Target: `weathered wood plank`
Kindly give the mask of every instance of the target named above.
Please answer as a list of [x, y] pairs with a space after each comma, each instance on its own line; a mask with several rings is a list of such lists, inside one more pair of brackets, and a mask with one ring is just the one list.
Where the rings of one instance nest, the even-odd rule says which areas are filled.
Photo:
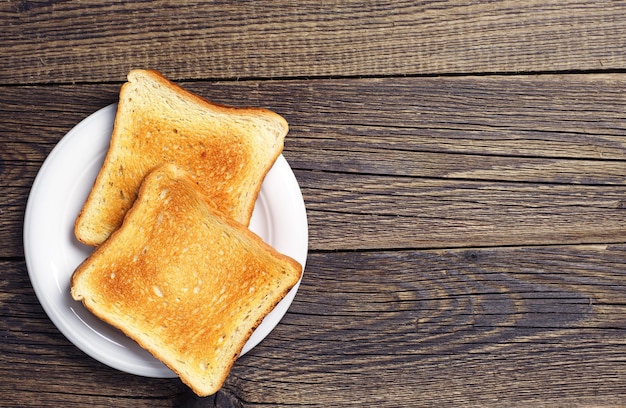
[[470, 2], [457, 0], [437, 1], [393, 1], [364, 5], [357, 1], [323, 3], [311, 1], [231, 2], [60, 2], [15, 1], [1, 2], [0, 13], [3, 23], [3, 40], [0, 44], [0, 83], [39, 83], [119, 81], [131, 67], [155, 67], [178, 79], [201, 78], [247, 78], [480, 73], [591, 70], [626, 69], [626, 6], [620, 1], [581, 2], [576, 0], [518, 1], [507, 0]]
[[317, 147], [323, 143], [331, 149], [341, 147], [352, 150], [379, 148], [393, 150], [529, 157], [593, 159], [623, 159], [626, 128], [623, 117], [626, 106], [626, 95], [622, 92], [626, 79], [624, 75], [538, 75], [530, 76], [444, 77], [341, 81], [309, 81], [295, 84], [293, 94], [298, 96], [281, 111], [288, 115], [296, 115], [294, 125], [307, 124], [299, 140]]
[[545, 245], [563, 243], [626, 243], [626, 213], [625, 208], [626, 186], [584, 186], [523, 183], [435, 180], [316, 172], [312, 173], [298, 171], [297, 175], [302, 187], [308, 211], [311, 245], [313, 249], [335, 250], [341, 249], [420, 248], [440, 248], [511, 245]]
[[[296, 171], [307, 208], [311, 250], [438, 248], [514, 245], [542, 245], [570, 243], [626, 243], [626, 186], [577, 186], [522, 183], [501, 183], [410, 178]], [[4, 197], [3, 215], [7, 217], [0, 224], [0, 232], [4, 238], [0, 247], [2, 256], [21, 256], [21, 238], [26, 189], [15, 189], [15, 193]]]
[[362, 148], [350, 149], [340, 142], [330, 141], [311, 142], [307, 140], [292, 139], [286, 154], [291, 158], [291, 166], [298, 168], [307, 168], [309, 163], [314, 162], [317, 169], [327, 172], [344, 172], [354, 174], [396, 175], [407, 177], [457, 179], [502, 182], [523, 182], [561, 184], [620, 185], [625, 184], [626, 160], [599, 160], [523, 157], [506, 156], [505, 150], [514, 149], [514, 143], [502, 142], [502, 156], [419, 152], [397, 148]]
[[[183, 86], [211, 100], [241, 106], [259, 106], [276, 110], [289, 120], [291, 127], [288, 145], [319, 148], [322, 142], [329, 148], [350, 148], [358, 151], [367, 148], [423, 152], [556, 158], [623, 160], [626, 156], [624, 138], [626, 130], [622, 115], [626, 109], [626, 74], [608, 75], [553, 75], [462, 77], [361, 79], [345, 80], [198, 82], [180, 82]], [[3, 87], [0, 114], [3, 121], [2, 142], [31, 141], [54, 143], [69, 129], [88, 114], [117, 100], [118, 84], [46, 87]], [[47, 133], [41, 134], [45, 125]]]
[[[287, 147], [297, 147], [362, 150], [376, 149], [439, 153], [528, 157], [622, 160], [626, 157], [624, 138], [626, 131], [622, 113], [626, 110], [626, 96], [622, 91], [626, 85], [626, 74], [609, 75], [558, 75], [365, 79], [345, 80], [200, 82], [182, 82], [183, 86], [211, 100], [241, 106], [259, 106], [273, 109], [285, 116], [292, 125]], [[2, 141], [54, 143], [69, 129], [88, 114], [117, 100], [118, 84], [47, 87], [1, 87], [2, 96], [0, 114], [3, 121]]]
[[[260, 345], [238, 361], [218, 397], [236, 406], [357, 406], [370, 403], [383, 407], [453, 404], [506, 405], [614, 405], [626, 398], [624, 349], [626, 342], [625, 272], [623, 266], [626, 247], [601, 245], [416, 251], [339, 252], [311, 253], [301, 287], [286, 317]], [[83, 354], [60, 335], [38, 307], [22, 263], [0, 262], [6, 278], [0, 281], [1, 326], [4, 340], [0, 344], [0, 371], [5, 375], [38, 371], [38, 376], [22, 375], [20, 390], [3, 389], [4, 396], [16, 396], [16, 400], [39, 402], [50, 401], [79, 406], [92, 401], [98, 406], [175, 405], [186, 404], [210, 405], [215, 399], [197, 399], [177, 380], [148, 379], [120, 373], [99, 364]], [[65, 379], [61, 388], [43, 380], [52, 376]]]
[[[296, 138], [296, 133], [292, 132], [292, 137], [287, 141], [288, 145], [283, 153], [293, 168], [305, 171], [321, 171], [333, 173], [342, 173], [405, 177], [513, 182], [588, 185], [626, 185], [625, 175], [626, 160], [597, 160], [521, 157], [434, 153], [398, 149], [368, 148], [349, 150], [345, 147], [328, 147], [334, 143], [314, 143], [317, 147], [311, 147], [309, 142]], [[30, 188], [43, 162], [55, 145], [48, 143], [0, 142], [2, 173], [0, 184], [3, 188]]]

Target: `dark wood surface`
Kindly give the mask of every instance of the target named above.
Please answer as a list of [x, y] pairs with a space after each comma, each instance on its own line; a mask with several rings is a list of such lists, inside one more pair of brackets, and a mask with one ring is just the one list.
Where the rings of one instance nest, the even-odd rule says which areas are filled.
[[[626, 402], [626, 3], [620, 1], [545, 1], [320, 2], [98, 2], [8, 1], [0, 3], [0, 235], [0, 406], [236, 406], [438, 406], [619, 406]], [[156, 68], [185, 87], [217, 103], [271, 108], [291, 123], [284, 154], [296, 174], [307, 208], [311, 249], [301, 287], [285, 318], [260, 345], [237, 361], [222, 390], [212, 397], [198, 398], [177, 379], [146, 378], [117, 371], [88, 357], [59, 332], [38, 303], [27, 273], [22, 241], [24, 210], [34, 178], [51, 149], [80, 119], [113, 102], [129, 68]]]

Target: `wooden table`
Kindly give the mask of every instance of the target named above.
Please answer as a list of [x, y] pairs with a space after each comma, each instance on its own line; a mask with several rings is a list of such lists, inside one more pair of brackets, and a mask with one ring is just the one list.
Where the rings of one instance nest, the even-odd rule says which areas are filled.
[[[101, 2], [5, 1], [0, 4], [0, 290], [0, 406], [26, 406], [273, 406], [615, 406], [626, 401], [626, 3], [618, 0], [450, 1], [327, 2]], [[39, 303], [27, 274], [22, 238], [25, 207], [34, 178], [51, 149], [80, 120], [117, 100], [119, 88], [130, 68], [153, 68], [205, 98], [225, 104], [266, 107], [283, 115], [291, 123], [284, 154], [298, 179], [308, 211], [309, 255], [301, 288], [284, 319], [259, 346], [238, 360], [221, 391], [209, 398], [197, 398], [177, 379], [146, 378], [117, 371], [85, 355], [59, 332]]]

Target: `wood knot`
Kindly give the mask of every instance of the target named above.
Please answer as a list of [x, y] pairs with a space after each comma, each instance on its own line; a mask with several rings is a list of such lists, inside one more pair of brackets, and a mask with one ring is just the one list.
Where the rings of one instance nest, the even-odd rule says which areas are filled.
[[477, 262], [481, 257], [481, 253], [480, 255], [479, 251], [474, 250], [464, 251], [464, 259], [470, 262]]
[[31, 10], [33, 6], [31, 2], [27, 1], [21, 1], [17, 6], [17, 8], [18, 12], [22, 13], [27, 12]]
[[36, 1], [36, 2], [25, 0], [18, 3], [16, 7], [19, 13], [27, 13], [31, 11], [36, 7], [38, 8], [54, 6], [54, 4], [59, 0]]

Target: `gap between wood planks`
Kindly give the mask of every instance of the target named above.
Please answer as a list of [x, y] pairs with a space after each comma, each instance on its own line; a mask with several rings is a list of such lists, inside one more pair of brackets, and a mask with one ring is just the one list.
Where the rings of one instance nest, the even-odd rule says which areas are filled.
[[554, 248], [573, 249], [588, 250], [603, 251], [608, 249], [612, 246], [617, 246], [626, 245], [626, 242], [615, 242], [606, 244], [590, 243], [568, 244], [538, 244], [534, 245], [530, 244], [520, 245], [497, 245], [475, 246], [439, 247], [414, 247], [380, 248], [364, 249], [360, 248], [348, 249], [315, 249], [310, 251], [310, 253], [326, 254], [349, 253], [404, 252], [438, 252], [443, 251], [451, 253], [457, 252], [459, 253], [464, 252], [496, 249], [515, 249], [538, 248]]

